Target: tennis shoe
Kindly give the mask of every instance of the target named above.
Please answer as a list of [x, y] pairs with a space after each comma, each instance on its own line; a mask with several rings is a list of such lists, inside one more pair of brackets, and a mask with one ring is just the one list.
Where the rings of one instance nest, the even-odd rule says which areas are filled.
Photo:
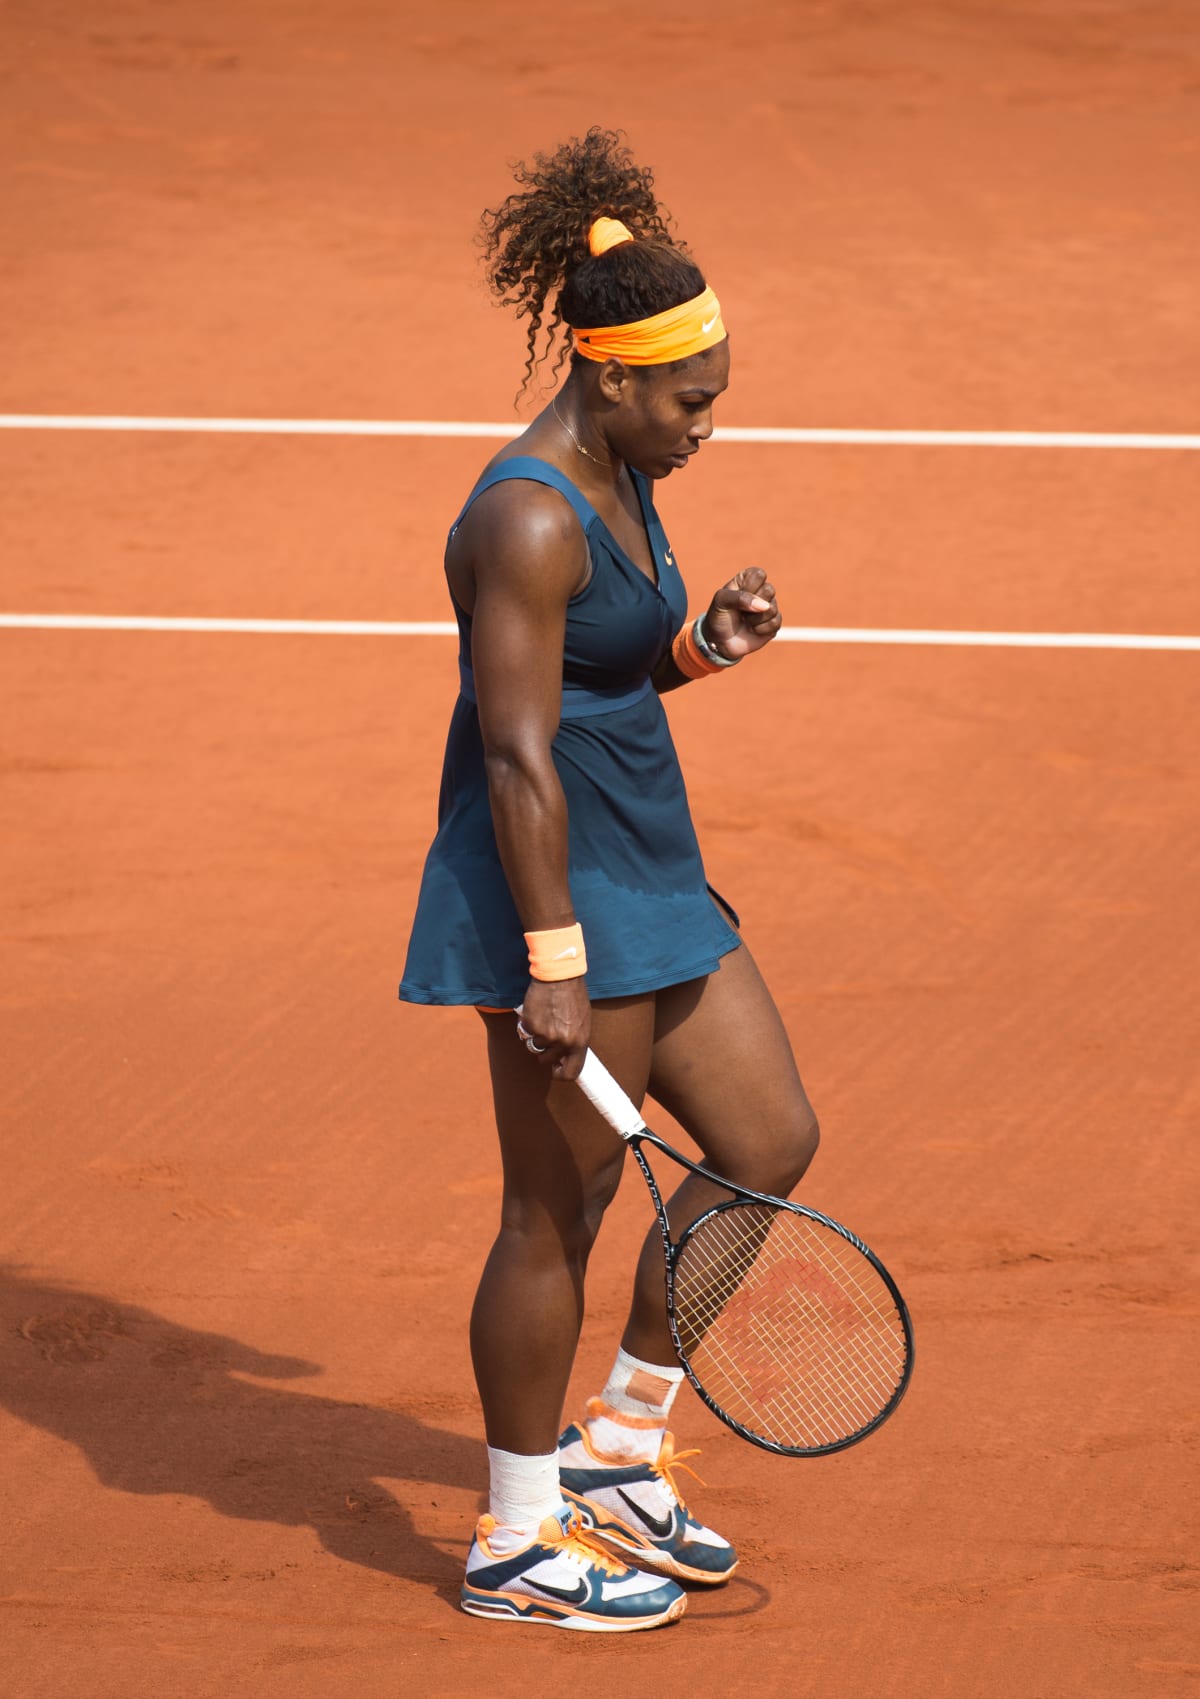
[[675, 1452], [673, 1436], [667, 1432], [654, 1462], [606, 1458], [593, 1449], [586, 1427], [571, 1425], [559, 1439], [560, 1488], [567, 1503], [575, 1508], [594, 1539], [638, 1568], [685, 1581], [716, 1586], [727, 1581], [737, 1568], [737, 1555], [730, 1543], [691, 1514], [678, 1488], [675, 1472], [681, 1468], [696, 1476], [685, 1459], [698, 1455], [698, 1451]]
[[686, 1595], [672, 1582], [627, 1566], [593, 1538], [573, 1506], [565, 1505], [559, 1513], [543, 1520], [533, 1540], [513, 1553], [498, 1557], [488, 1543], [497, 1525], [491, 1516], [480, 1518], [469, 1554], [460, 1600], [463, 1610], [473, 1615], [587, 1631], [622, 1632], [651, 1628], [676, 1620], [686, 1609]]

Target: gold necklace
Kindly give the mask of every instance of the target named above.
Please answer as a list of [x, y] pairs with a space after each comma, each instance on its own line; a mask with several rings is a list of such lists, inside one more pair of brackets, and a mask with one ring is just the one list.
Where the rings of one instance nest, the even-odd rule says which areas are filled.
[[567, 432], [579, 453], [608, 470], [612, 469], [613, 462], [598, 457], [582, 444], [575, 432], [558, 410], [556, 396], [551, 400], [551, 407], [557, 420]]

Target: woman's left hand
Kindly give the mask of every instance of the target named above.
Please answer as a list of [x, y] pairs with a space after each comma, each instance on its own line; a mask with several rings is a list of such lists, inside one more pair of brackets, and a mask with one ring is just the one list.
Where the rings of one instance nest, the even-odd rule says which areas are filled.
[[774, 588], [768, 581], [766, 572], [760, 568], [749, 568], [740, 572], [716, 593], [704, 618], [703, 631], [708, 642], [726, 659], [735, 661], [764, 647], [778, 632], [782, 623]]

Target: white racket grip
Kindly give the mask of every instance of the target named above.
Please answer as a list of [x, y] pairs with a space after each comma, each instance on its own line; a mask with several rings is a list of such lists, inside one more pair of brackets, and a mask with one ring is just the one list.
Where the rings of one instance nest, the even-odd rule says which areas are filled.
[[588, 1050], [577, 1083], [597, 1110], [625, 1140], [645, 1130], [645, 1122], [631, 1100], [595, 1054]]

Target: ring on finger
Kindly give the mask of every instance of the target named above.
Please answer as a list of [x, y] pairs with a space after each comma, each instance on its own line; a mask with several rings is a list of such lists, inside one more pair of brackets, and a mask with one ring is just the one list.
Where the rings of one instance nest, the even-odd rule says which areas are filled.
[[526, 1048], [533, 1054], [539, 1055], [545, 1053], [549, 1046], [538, 1045], [535, 1041], [532, 1036], [527, 1036], [525, 1040]]

